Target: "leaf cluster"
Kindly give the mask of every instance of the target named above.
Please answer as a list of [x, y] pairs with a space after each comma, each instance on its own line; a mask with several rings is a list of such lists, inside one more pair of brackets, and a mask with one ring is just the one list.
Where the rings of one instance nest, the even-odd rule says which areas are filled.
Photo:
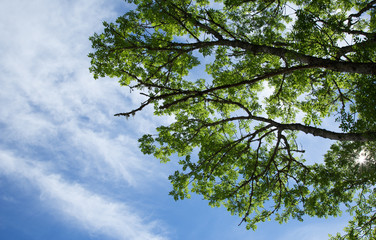
[[[153, 155], [164, 163], [177, 158], [182, 168], [169, 177], [173, 187], [171, 194], [176, 200], [188, 198], [191, 192], [201, 195], [214, 207], [225, 206], [231, 214], [238, 215], [248, 228], [256, 229], [256, 223], [274, 218], [281, 223], [293, 218], [302, 220], [305, 215], [323, 217], [339, 215], [344, 204], [355, 217], [347, 229], [347, 235], [366, 238], [374, 235], [370, 228], [375, 223], [374, 212], [375, 159], [376, 123], [376, 24], [375, 19], [376, 1], [340, 0], [281, 0], [255, 1], [237, 0], [230, 1], [186, 0], [128, 0], [138, 7], [124, 14], [113, 23], [104, 23], [104, 32], [90, 37], [94, 52], [89, 54], [91, 61], [91, 70], [96, 78], [107, 76], [119, 79], [120, 85], [139, 90], [147, 98], [137, 109], [115, 115], [129, 117], [149, 106], [154, 106], [154, 115], [173, 115], [176, 121], [167, 126], [158, 126], [158, 135], [145, 135], [139, 140], [142, 153]], [[305, 162], [304, 151], [297, 142], [299, 132], [338, 141], [324, 157], [324, 161], [309, 165]], [[321, 124], [330, 117], [334, 117], [342, 131], [338, 132], [322, 128]], [[361, 151], [367, 152], [367, 165], [356, 164], [356, 160]], [[205, 70], [207, 78], [193, 79], [191, 73]]]

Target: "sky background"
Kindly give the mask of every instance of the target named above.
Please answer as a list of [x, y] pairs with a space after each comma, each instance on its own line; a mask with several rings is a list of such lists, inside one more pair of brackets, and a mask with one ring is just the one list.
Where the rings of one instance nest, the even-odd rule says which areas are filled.
[[[170, 123], [172, 119], [154, 117], [150, 108], [129, 119], [113, 117], [115, 113], [129, 111], [142, 101], [141, 95], [129, 94], [129, 89], [119, 86], [116, 79], [100, 79], [95, 81], [89, 72], [90, 60], [86, 55], [92, 51], [88, 38], [95, 32], [102, 32], [102, 21], [113, 21], [132, 6], [120, 0], [1, 0], [0, 6], [0, 240], [11, 240], [63, 239], [78, 240], [113, 239], [117, 240], [206, 239], [251, 239], [258, 240], [271, 239], [280, 240], [289, 239], [311, 240], [326, 239], [328, 233], [336, 233], [346, 225], [347, 217], [332, 219], [305, 218], [303, 223], [294, 221], [281, 225], [272, 221], [260, 224], [256, 232], [245, 230], [245, 225], [238, 226], [241, 219], [230, 215], [224, 208], [212, 208], [198, 195], [189, 200], [175, 202], [168, 194], [171, 188], [167, 178], [176, 168], [176, 163], [161, 164], [150, 156], [143, 156], [138, 148], [137, 139], [145, 133], [152, 133], [157, 125]], [[303, 135], [303, 145], [306, 149], [308, 161], [319, 161], [331, 142]]]

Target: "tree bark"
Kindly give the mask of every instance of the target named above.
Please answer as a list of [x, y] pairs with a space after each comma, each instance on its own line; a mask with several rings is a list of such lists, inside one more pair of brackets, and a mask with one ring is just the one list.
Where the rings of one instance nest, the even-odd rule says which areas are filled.
[[307, 68], [323, 68], [338, 72], [355, 73], [371, 75], [376, 75], [376, 63], [350, 62], [321, 58], [307, 55], [289, 49], [256, 44], [238, 40], [218, 39], [220, 40], [209, 42], [183, 43], [174, 42], [165, 47], [140, 46], [136, 47], [132, 46], [128, 48], [144, 48], [149, 50], [164, 51], [162, 50], [171, 51], [185, 51], [187, 52], [196, 50], [202, 48], [214, 46], [225, 46], [239, 48], [257, 54], [268, 54], [284, 58], [291, 58], [302, 63], [307, 64]]
[[315, 127], [307, 126], [300, 124], [297, 123], [293, 124], [278, 124], [278, 128], [286, 130], [300, 131], [309, 134], [333, 140], [344, 141], [358, 141], [362, 142], [367, 141], [376, 141], [376, 132], [351, 133], [341, 133], [330, 131], [323, 129]]
[[352, 73], [367, 74], [376, 75], [376, 63], [367, 63], [351, 62], [339, 61], [327, 59], [320, 58], [307, 55], [294, 51], [283, 48], [280, 48], [263, 45], [252, 44], [247, 42], [236, 40], [233, 41], [229, 40], [218, 40], [219, 45], [237, 47], [242, 49], [247, 50], [256, 54], [259, 53], [269, 54], [281, 57], [288, 57], [309, 65], [313, 67], [319, 67], [327, 69], [338, 72], [345, 72]]

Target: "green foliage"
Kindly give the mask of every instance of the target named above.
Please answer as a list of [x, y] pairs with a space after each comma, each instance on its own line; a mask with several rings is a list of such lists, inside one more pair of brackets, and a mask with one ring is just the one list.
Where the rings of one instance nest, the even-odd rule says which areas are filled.
[[[304, 215], [322, 217], [341, 215], [341, 206], [346, 206], [354, 218], [345, 230], [345, 235], [337, 235], [332, 239], [371, 239], [375, 236], [376, 124], [376, 1], [338, 0], [247, 1], [169, 0], [128, 0], [137, 6], [136, 10], [127, 12], [113, 23], [104, 23], [104, 32], [90, 37], [95, 52], [89, 54], [92, 72], [95, 78], [107, 76], [118, 78], [120, 84], [140, 91], [147, 99], [139, 108], [116, 115], [130, 117], [148, 105], [153, 105], [155, 115], [173, 115], [176, 121], [167, 126], [158, 126], [156, 136], [146, 135], [138, 140], [143, 154], [150, 154], [164, 162], [177, 159], [182, 168], [169, 177], [173, 187], [171, 194], [175, 200], [189, 198], [191, 192], [201, 195], [214, 207], [225, 206], [231, 214], [240, 216], [248, 229], [256, 229], [256, 224], [273, 218], [281, 223], [293, 218], [303, 221]], [[309, 165], [305, 163], [304, 152], [297, 142], [300, 132], [337, 141], [320, 162]], [[343, 132], [335, 132], [319, 127], [330, 116], [335, 118]], [[201, 70], [203, 61], [207, 62], [205, 70], [209, 78], [193, 79], [191, 74]], [[367, 161], [361, 164], [356, 161], [362, 153]]]

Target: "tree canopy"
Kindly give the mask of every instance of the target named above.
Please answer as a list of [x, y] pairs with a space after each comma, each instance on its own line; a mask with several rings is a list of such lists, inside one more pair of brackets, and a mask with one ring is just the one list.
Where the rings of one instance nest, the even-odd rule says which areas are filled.
[[[291, 218], [301, 220], [307, 215], [321, 217], [338, 216], [345, 207], [353, 216], [343, 235], [332, 236], [333, 239], [374, 239], [376, 235], [376, 18], [376, 1], [354, 0], [178, 0], [128, 0], [135, 7], [112, 23], [104, 23], [104, 32], [90, 37], [95, 52], [89, 54], [92, 64], [90, 69], [95, 78], [108, 76], [118, 78], [121, 85], [140, 92], [146, 99], [139, 107], [116, 115], [129, 117], [149, 106], [154, 106], [154, 115], [171, 115], [176, 119], [171, 125], [158, 127], [156, 135], [148, 134], [139, 139], [141, 150], [165, 162], [171, 158], [178, 159], [181, 166], [170, 178], [173, 188], [170, 194], [177, 200], [187, 198], [191, 192], [201, 195], [213, 206], [225, 206], [231, 214], [239, 215], [248, 228], [256, 229], [256, 223], [273, 218], [281, 223]], [[304, 151], [298, 141], [302, 133], [336, 141], [322, 159], [312, 164], [305, 162]], [[333, 129], [322, 127], [323, 121], [334, 121], [338, 127]], [[202, 78], [193, 78], [193, 73], [199, 74]]]

